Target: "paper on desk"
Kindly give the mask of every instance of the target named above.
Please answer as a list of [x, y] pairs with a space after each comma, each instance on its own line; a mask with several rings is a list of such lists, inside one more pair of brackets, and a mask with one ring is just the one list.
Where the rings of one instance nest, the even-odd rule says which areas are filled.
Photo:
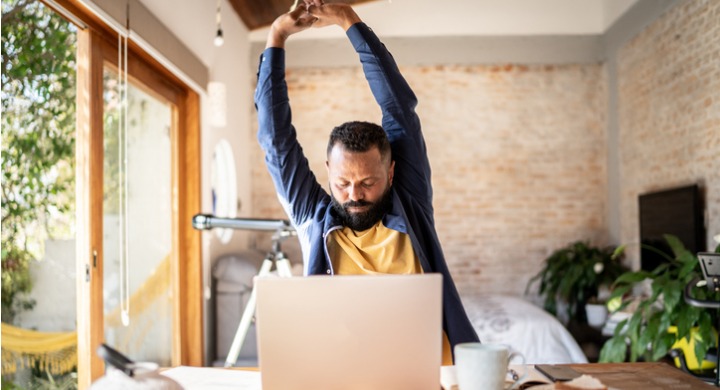
[[[551, 383], [550, 380], [529, 365], [516, 365], [512, 364], [508, 367], [521, 376], [525, 374], [524, 378], [519, 381], [517, 388], [523, 389], [531, 386]], [[441, 387], [445, 390], [458, 390], [455, 366], [441, 366], [441, 376], [440, 374]], [[508, 378], [508, 384], [513, 383]]]
[[162, 372], [162, 375], [168, 376], [176, 381], [186, 390], [262, 390], [260, 371], [254, 371], [237, 370], [207, 367], [194, 367], [180, 366]]

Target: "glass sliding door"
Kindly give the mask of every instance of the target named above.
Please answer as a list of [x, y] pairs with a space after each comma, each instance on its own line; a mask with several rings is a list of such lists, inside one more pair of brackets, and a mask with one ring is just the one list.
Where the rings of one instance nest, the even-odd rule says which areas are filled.
[[137, 360], [156, 362], [162, 366], [170, 366], [172, 362], [173, 326], [172, 227], [172, 152], [173, 106], [160, 96], [150, 93], [148, 89], [136, 81], [127, 83], [126, 104], [122, 98], [122, 84], [116, 70], [106, 65], [103, 76], [104, 123], [103, 136], [104, 149], [103, 174], [103, 312], [105, 325], [104, 334], [106, 342]]
[[[152, 361], [164, 366], [201, 365], [203, 349], [202, 308], [202, 272], [200, 234], [192, 229], [191, 216], [200, 212], [200, 179], [199, 174], [200, 140], [199, 95], [130, 40], [126, 51], [119, 49], [120, 43], [117, 33], [84, 14], [73, 2], [57, 0], [89, 26], [77, 33], [77, 142], [76, 153], [77, 277], [78, 383], [81, 390], [105, 373], [105, 363], [95, 354], [100, 343], [107, 343], [136, 361]], [[120, 82], [119, 68], [127, 69], [122, 74], [127, 83]], [[122, 67], [118, 63], [118, 57], [127, 58]]]

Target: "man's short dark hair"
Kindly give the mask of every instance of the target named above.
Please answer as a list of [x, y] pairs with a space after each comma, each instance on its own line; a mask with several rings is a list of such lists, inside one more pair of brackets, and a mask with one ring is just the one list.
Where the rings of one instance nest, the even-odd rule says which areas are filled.
[[369, 150], [373, 147], [377, 147], [383, 161], [391, 161], [391, 149], [389, 141], [385, 132], [382, 127], [374, 123], [358, 121], [350, 121], [342, 124], [334, 128], [331, 133], [327, 148], [327, 155], [329, 156], [334, 146], [339, 142], [344, 149], [353, 152], [365, 152]]

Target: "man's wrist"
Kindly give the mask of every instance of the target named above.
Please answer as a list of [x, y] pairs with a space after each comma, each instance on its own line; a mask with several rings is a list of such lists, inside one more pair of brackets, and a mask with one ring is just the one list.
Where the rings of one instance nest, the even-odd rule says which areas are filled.
[[268, 38], [266, 44], [266, 48], [275, 47], [280, 48], [284, 48], [285, 41], [286, 41], [288, 36], [272, 27], [269, 34], [268, 33]]
[[341, 28], [342, 27], [344, 31], [346, 31], [355, 24], [361, 22], [361, 20], [357, 14], [353, 11], [351, 13], [344, 18], [341, 24]]

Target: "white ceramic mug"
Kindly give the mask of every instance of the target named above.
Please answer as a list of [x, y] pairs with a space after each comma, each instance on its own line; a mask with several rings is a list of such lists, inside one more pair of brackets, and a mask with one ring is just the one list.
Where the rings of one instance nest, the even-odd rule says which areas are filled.
[[485, 344], [474, 342], [470, 343], [462, 343], [455, 346], [454, 350], [455, 354], [456, 374], [459, 390], [502, 390], [511, 389], [525, 377], [526, 371], [507, 386], [505, 382], [509, 371], [508, 366], [511, 360], [518, 358], [523, 359], [520, 364], [524, 364], [524, 357], [519, 353], [511, 352], [509, 346], [497, 344]]

